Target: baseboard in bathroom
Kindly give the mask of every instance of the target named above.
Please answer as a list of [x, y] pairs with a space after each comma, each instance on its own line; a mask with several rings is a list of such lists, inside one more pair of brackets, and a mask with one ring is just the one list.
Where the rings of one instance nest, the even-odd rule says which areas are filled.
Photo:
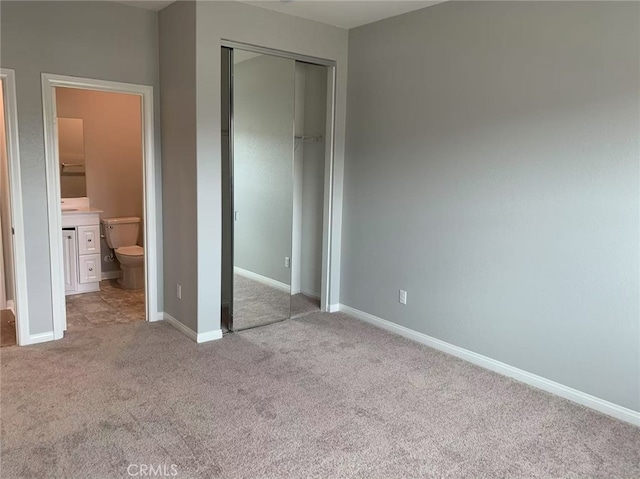
[[101, 280], [106, 280], [117, 279], [122, 277], [122, 272], [121, 270], [117, 270], [115, 271], [105, 271], [101, 273]]
[[6, 303], [6, 307], [11, 311], [15, 318], [16, 315], [15, 304], [14, 300], [7, 300]]

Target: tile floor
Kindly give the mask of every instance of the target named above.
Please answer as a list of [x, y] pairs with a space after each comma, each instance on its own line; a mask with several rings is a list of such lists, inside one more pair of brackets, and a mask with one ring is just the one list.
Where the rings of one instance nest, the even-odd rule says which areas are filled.
[[106, 280], [100, 282], [100, 291], [98, 292], [67, 296], [66, 300], [67, 318], [67, 326], [69, 331], [79, 330], [107, 324], [126, 323], [137, 321], [144, 321], [146, 316], [145, 309], [145, 290], [123, 290], [116, 280]]
[[14, 315], [9, 309], [0, 311], [0, 347], [13, 346], [17, 344], [16, 337], [16, 327]]

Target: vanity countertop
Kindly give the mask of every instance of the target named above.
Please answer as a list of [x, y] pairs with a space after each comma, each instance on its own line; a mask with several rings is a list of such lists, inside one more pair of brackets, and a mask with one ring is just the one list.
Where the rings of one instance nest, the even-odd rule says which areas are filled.
[[93, 213], [103, 213], [103, 210], [98, 209], [93, 207], [79, 207], [77, 208], [70, 208], [62, 209], [62, 214], [65, 215], [90, 214]]

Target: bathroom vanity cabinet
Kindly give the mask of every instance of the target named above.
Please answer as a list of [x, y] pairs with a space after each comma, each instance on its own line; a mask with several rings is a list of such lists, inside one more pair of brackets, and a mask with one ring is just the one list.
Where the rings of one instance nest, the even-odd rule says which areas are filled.
[[102, 211], [92, 208], [76, 208], [62, 211], [62, 224], [63, 264], [66, 295], [99, 291], [99, 284], [101, 277], [100, 230], [100, 220], [99, 215]]

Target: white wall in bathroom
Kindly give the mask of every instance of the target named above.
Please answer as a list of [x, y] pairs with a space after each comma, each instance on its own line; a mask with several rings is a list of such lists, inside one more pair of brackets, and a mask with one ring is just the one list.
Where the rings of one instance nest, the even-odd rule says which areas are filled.
[[[57, 117], [84, 119], [84, 139], [87, 192], [91, 205], [104, 211], [101, 217], [136, 216], [142, 218], [143, 212], [143, 192], [142, 127], [140, 96], [126, 94], [65, 88], [57, 88], [56, 94]], [[102, 244], [103, 272], [119, 270], [118, 262], [104, 262], [104, 256], [110, 251], [103, 239]]]

